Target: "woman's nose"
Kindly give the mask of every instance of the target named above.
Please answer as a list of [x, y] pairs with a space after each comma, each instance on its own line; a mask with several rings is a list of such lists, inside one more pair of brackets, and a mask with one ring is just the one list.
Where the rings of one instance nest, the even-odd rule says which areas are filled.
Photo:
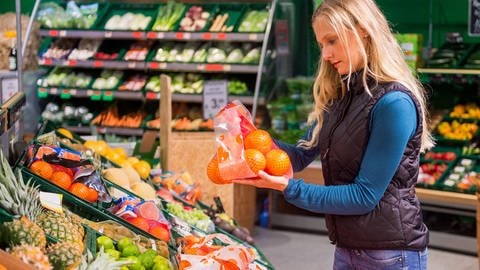
[[323, 59], [326, 61], [327, 61], [332, 57], [332, 53], [331, 49], [326, 48], [322, 48], [322, 51], [321, 51]]

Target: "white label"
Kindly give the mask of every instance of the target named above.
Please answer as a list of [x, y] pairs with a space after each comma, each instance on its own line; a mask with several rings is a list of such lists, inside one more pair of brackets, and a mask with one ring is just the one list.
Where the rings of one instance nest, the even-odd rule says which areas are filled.
[[203, 115], [204, 119], [213, 118], [218, 112], [222, 108], [226, 105], [228, 101], [227, 90], [227, 80], [211, 80], [204, 82], [203, 95]]
[[18, 92], [18, 82], [17, 78], [10, 78], [6, 79], [3, 79], [2, 81], [1, 88], [2, 92], [1, 94], [2, 100], [2, 104], [5, 103]]
[[63, 195], [61, 194], [45, 192], [40, 191], [42, 192], [39, 193], [40, 201], [41, 205], [45, 208], [58, 213], [62, 213], [63, 212], [62, 205], [62, 201]]

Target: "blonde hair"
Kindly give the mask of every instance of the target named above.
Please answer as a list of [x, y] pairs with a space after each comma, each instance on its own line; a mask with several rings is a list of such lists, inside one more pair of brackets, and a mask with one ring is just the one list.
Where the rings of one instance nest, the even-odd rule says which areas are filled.
[[[324, 0], [322, 4], [317, 8], [312, 17], [312, 23], [321, 16], [327, 19], [343, 44], [348, 58], [352, 60], [350, 44], [347, 40], [347, 31], [352, 31], [358, 44], [363, 62], [361, 78], [367, 93], [371, 95], [371, 90], [367, 84], [367, 76], [375, 79], [376, 83], [398, 82], [405, 86], [417, 100], [420, 106], [421, 119], [423, 127], [421, 141], [421, 151], [431, 148], [434, 144], [427, 122], [427, 110], [423, 87], [404, 60], [402, 50], [392, 33], [385, 17], [373, 0]], [[308, 121], [311, 125], [316, 122], [310, 141], [300, 141], [299, 145], [309, 148], [317, 144], [320, 130], [323, 122], [323, 114], [330, 103], [340, 96], [337, 90], [341, 89], [341, 97], [346, 93], [345, 85], [349, 83], [351, 73], [355, 71], [350, 63], [349, 74], [346, 79], [346, 84], [342, 82], [342, 78], [330, 63], [325, 61], [320, 56], [318, 72], [313, 86], [314, 110], [310, 113]], [[367, 36], [365, 44], [360, 36], [358, 29], [362, 29]]]

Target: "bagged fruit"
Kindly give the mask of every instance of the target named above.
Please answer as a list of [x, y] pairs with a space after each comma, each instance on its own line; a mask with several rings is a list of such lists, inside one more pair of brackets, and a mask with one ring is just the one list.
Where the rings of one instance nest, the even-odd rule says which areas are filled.
[[256, 178], [259, 170], [263, 170], [270, 174], [279, 176], [283, 175], [292, 176], [292, 169], [289, 157], [284, 151], [278, 148], [267, 131], [255, 128], [251, 115], [247, 109], [238, 101], [233, 101], [220, 110], [218, 114], [214, 117], [215, 138], [218, 146], [215, 154], [210, 161], [207, 167], [207, 175], [212, 182], [219, 184], [231, 183], [231, 179], [239, 179]]

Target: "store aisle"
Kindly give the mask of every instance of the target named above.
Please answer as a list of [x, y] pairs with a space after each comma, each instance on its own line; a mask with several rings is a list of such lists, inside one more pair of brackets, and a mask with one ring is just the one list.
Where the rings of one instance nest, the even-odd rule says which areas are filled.
[[[260, 227], [255, 228], [254, 236], [256, 243], [273, 264], [277, 270], [290, 270], [294, 269], [317, 270], [325, 270], [332, 269], [334, 246], [330, 244], [326, 235], [303, 233], [280, 230], [265, 229]], [[478, 269], [478, 257], [433, 249], [429, 249], [429, 256], [428, 269], [437, 270], [448, 270], [452, 269], [461, 270], [473, 270]]]

